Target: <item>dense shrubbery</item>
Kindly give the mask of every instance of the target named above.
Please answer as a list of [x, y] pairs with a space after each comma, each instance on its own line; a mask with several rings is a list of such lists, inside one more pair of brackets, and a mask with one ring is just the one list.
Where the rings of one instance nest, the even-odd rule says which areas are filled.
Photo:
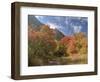
[[67, 60], [67, 57], [71, 56], [72, 57], [71, 55], [74, 54], [86, 54], [87, 52], [87, 39], [85, 35], [83, 34], [85, 33], [78, 33], [72, 36], [66, 36], [64, 37], [60, 40], [55, 39], [55, 33], [53, 29], [50, 29], [48, 25], [44, 25], [40, 27], [42, 28], [41, 29], [37, 31], [38, 30], [36, 30], [31, 27], [29, 27], [28, 32], [28, 52], [29, 66], [44, 65], [48, 65], [67, 64], [69, 60]]

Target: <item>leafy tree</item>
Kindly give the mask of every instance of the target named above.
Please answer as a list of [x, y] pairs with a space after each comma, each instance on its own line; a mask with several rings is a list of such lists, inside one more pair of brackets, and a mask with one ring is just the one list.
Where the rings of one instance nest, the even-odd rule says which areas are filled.
[[55, 34], [54, 30], [49, 27], [49, 25], [43, 25], [39, 28], [41, 28], [40, 31], [41, 32], [48, 34], [49, 36], [50, 37], [54, 39]]
[[42, 29], [45, 27], [40, 28], [43, 30], [41, 31], [36, 31], [32, 30], [32, 28], [29, 29], [28, 36], [29, 38], [28, 41], [29, 39], [28, 43], [29, 47], [28, 48], [29, 60], [33, 61], [34, 63], [34, 58], [41, 60], [43, 63], [41, 64], [47, 64], [49, 60], [53, 59], [54, 56], [53, 53], [55, 50], [56, 46], [57, 46], [55, 41], [53, 37], [50, 35], [47, 34], [50, 33], [51, 33], [51, 31], [49, 32], [49, 29], [45, 31], [48, 31], [48, 32], [44, 32], [45, 29]]
[[66, 52], [67, 53], [70, 55], [74, 53], [77, 53], [77, 51], [75, 47], [75, 38], [72, 36], [66, 36], [60, 40], [61, 44], [65, 45], [67, 47]]
[[67, 47], [59, 42], [60, 41], [56, 41], [57, 46], [54, 54], [55, 54], [56, 57], [62, 57], [66, 55], [66, 49]]
[[76, 41], [76, 47], [80, 54], [86, 54], [87, 52], [87, 44], [88, 40], [87, 42], [87, 36], [82, 32], [78, 33], [77, 32], [74, 36]]

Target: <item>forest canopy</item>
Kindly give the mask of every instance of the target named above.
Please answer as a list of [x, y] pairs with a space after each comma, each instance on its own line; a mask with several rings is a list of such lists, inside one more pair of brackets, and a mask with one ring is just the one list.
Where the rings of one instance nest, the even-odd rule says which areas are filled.
[[87, 38], [87, 37], [84, 32], [79, 32], [72, 35], [68, 36], [63, 35], [57, 38], [57, 34], [59, 35], [61, 35], [60, 31], [59, 34], [58, 33], [58, 31], [54, 29], [51, 29], [49, 25], [41, 25], [38, 30], [35, 29], [31, 26], [28, 27], [28, 61], [29, 59], [28, 65], [30, 66], [34, 66], [51, 65], [58, 65], [75, 64], [82, 64], [87, 63], [87, 46], [88, 48], [87, 41], [88, 43]]

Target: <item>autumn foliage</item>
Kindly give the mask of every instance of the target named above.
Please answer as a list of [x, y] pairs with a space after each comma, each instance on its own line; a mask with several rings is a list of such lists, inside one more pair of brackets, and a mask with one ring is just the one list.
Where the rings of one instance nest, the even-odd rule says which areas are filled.
[[[71, 36], [65, 36], [59, 40], [55, 39], [55, 31], [53, 29], [49, 29], [51, 28], [47, 25], [43, 25], [39, 27], [42, 28], [38, 30], [32, 29], [34, 28], [29, 26], [28, 29], [28, 52], [29, 66], [44, 65], [53, 65], [57, 64], [55, 65], [64, 64], [68, 64], [68, 61], [72, 61], [70, 60], [68, 60], [67, 57], [71, 57], [70, 59], [72, 58], [73, 59], [72, 57], [76, 56], [76, 58], [78, 53], [78, 55], [81, 54], [79, 55], [83, 54], [87, 54], [87, 38], [84, 33], [80, 32], [81, 33], [77, 33]], [[74, 53], [74, 56], [73, 55]]]
[[60, 43], [67, 47], [66, 53], [67, 52], [68, 52], [70, 56], [71, 52], [73, 55], [73, 53], [77, 53], [77, 49], [76, 51], [75, 46], [76, 48], [75, 43], [75, 38], [71, 36], [66, 36], [60, 40]]

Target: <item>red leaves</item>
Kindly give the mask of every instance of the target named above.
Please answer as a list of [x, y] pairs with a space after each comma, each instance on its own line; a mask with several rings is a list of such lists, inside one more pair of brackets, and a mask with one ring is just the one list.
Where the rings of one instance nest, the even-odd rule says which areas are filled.
[[55, 34], [53, 29], [52, 29], [47, 25], [43, 25], [39, 28], [41, 28], [40, 31], [41, 32], [46, 33], [50, 36], [48, 37], [54, 37], [54, 33]]
[[61, 44], [65, 45], [67, 48], [67, 50], [68, 52], [74, 54], [72, 53], [77, 53], [77, 52], [75, 48], [75, 38], [72, 36], [66, 36], [60, 40]]
[[34, 29], [29, 27], [28, 32], [28, 36], [29, 40], [31, 40], [33, 42], [37, 40], [40, 40], [44, 42], [44, 43], [54, 47], [56, 47], [56, 43], [53, 37], [54, 37], [54, 35], [52, 29], [51, 30], [48, 26], [44, 25], [43, 27], [42, 25], [40, 31], [38, 31], [32, 30]]
[[[87, 37], [83, 34], [85, 33], [81, 33], [81, 32], [71, 36], [64, 36], [59, 39], [56, 39], [55, 36], [57, 36], [55, 35], [60, 36], [56, 34], [54, 33], [56, 32], [47, 25], [44, 25], [40, 26], [39, 30], [35, 30], [33, 27], [29, 27], [28, 30], [28, 36], [29, 44], [28, 42], [29, 48], [28, 47], [29, 51], [29, 53], [28, 51], [30, 58], [32, 58], [32, 61], [35, 60], [34, 57], [39, 58], [42, 62], [41, 66], [42, 65], [44, 65], [46, 61], [46, 65], [49, 64], [48, 62], [52, 63], [52, 62], [49, 61], [53, 61], [53, 63], [54, 64], [58, 64], [63, 63], [68, 64], [66, 63], [70, 60], [61, 61], [63, 60], [58, 60], [58, 58], [65, 58], [70, 57], [71, 60], [69, 61], [72, 61], [74, 63], [73, 61], [80, 60], [80, 54], [87, 54]], [[59, 63], [54, 63], [57, 62]], [[31, 56], [32, 54], [32, 57]], [[54, 59], [56, 60], [53, 60]], [[40, 62], [39, 63], [40, 65]]]
[[74, 44], [75, 42], [75, 38], [71, 36], [66, 36], [60, 40], [61, 43], [65, 45], [68, 45], [69, 46]]

